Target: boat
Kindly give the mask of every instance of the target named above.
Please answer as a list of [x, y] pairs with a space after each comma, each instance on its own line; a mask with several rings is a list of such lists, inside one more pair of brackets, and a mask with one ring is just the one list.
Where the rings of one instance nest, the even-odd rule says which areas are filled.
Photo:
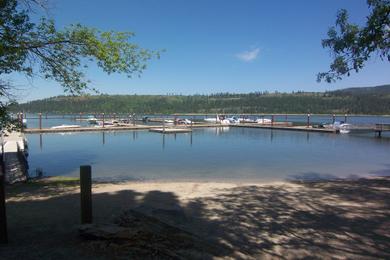
[[347, 134], [350, 133], [350, 132], [353, 127], [353, 125], [351, 124], [345, 123], [342, 121], [337, 121], [330, 125], [327, 125], [326, 128], [332, 128], [339, 131], [339, 132], [343, 134]]
[[256, 123], [256, 120], [251, 119], [247, 116], [242, 117], [244, 118], [239, 118], [240, 122], [243, 123]]
[[[112, 121], [104, 121], [104, 125], [105, 127], [108, 126], [106, 127], [117, 125], [118, 123], [118, 121], [114, 120]], [[99, 121], [101, 120], [97, 121], [97, 127], [103, 127], [103, 121]]]
[[240, 122], [239, 118], [235, 117], [237, 116], [233, 116], [229, 118], [227, 118], [230, 122], [232, 124], [239, 124]]
[[339, 128], [339, 132], [343, 134], [347, 134], [350, 133], [351, 129], [352, 129], [352, 125], [347, 123], [342, 123], [344, 124], [340, 124]]
[[191, 120], [187, 119], [179, 119], [175, 122], [178, 124], [183, 124], [181, 125], [185, 124], [183, 125], [189, 125], [193, 123]]
[[98, 119], [93, 116], [89, 116], [88, 119], [87, 119], [90, 124], [97, 124], [98, 123]]
[[174, 124], [174, 120], [169, 119], [165, 119], [164, 122], [166, 124]]
[[261, 119], [257, 119], [255, 122], [259, 124], [271, 124], [272, 122], [272, 120], [271, 119], [263, 118], [259, 118]]
[[224, 116], [218, 116], [217, 114], [215, 118], [206, 118], [203, 120], [209, 123], [217, 123], [226, 125], [230, 124], [230, 120]]
[[64, 125], [54, 126], [50, 128], [53, 129], [69, 129], [76, 128], [80, 128], [80, 125], [70, 125], [62, 124]]
[[215, 118], [206, 118], [203, 120], [209, 123], [218, 123], [220, 120], [218, 115], [217, 114]]

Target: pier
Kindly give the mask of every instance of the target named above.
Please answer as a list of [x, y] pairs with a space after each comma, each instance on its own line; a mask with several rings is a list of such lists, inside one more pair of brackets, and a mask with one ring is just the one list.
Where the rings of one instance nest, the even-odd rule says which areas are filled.
[[3, 137], [3, 144], [1, 147], [3, 163], [5, 170], [5, 181], [8, 183], [13, 183], [27, 180], [27, 176], [28, 164], [25, 151], [27, 144], [26, 139], [23, 133], [17, 132], [6, 133]]
[[219, 127], [240, 127], [269, 129], [282, 130], [299, 131], [314, 132], [333, 133], [337, 133], [338, 131], [334, 129], [320, 128], [315, 128], [311, 126], [294, 126], [281, 122], [283, 123], [265, 124], [248, 123], [240, 124], [223, 124], [215, 123], [203, 124], [183, 125], [179, 126], [171, 125], [139, 125], [117, 126], [95, 127], [62, 128], [55, 128], [57, 129], [49, 128], [38, 128], [24, 129], [24, 133], [57, 133], [80, 132], [113, 131], [140, 130], [149, 130], [155, 132], [163, 132], [164, 127], [166, 133], [181, 132], [190, 132], [192, 128]]
[[168, 134], [181, 133], [187, 133], [192, 132], [192, 129], [190, 128], [153, 128], [148, 131], [153, 132]]

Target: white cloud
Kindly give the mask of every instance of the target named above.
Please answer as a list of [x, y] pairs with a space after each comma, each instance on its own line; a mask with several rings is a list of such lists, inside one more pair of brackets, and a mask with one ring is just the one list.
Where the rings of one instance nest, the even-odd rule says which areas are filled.
[[258, 57], [260, 50], [260, 48], [255, 48], [255, 49], [248, 51], [246, 51], [236, 54], [236, 57], [241, 60], [245, 62], [250, 62], [254, 60]]

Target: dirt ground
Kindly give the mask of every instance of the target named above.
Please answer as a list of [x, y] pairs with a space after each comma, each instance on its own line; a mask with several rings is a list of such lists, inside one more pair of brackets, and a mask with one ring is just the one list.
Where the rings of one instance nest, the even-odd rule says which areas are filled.
[[[390, 259], [390, 178], [332, 181], [304, 182], [254, 183], [180, 182], [149, 182], [99, 183], [93, 185], [93, 223], [115, 223], [119, 218], [128, 217], [126, 212], [133, 212], [138, 220], [143, 218], [148, 219], [144, 224], [146, 229], [154, 223], [161, 224], [146, 235], [138, 234], [137, 241], [119, 241], [115, 240], [93, 241], [82, 239], [78, 231], [80, 223], [80, 202], [78, 180], [72, 179], [50, 178], [6, 187], [9, 241], [8, 245], [0, 245], [0, 259], [158, 259], [162, 258], [179, 259], [294, 259], [298, 258], [345, 259]], [[131, 229], [137, 227], [133, 222], [128, 222], [127, 227]], [[137, 233], [144, 226], [138, 225]]]

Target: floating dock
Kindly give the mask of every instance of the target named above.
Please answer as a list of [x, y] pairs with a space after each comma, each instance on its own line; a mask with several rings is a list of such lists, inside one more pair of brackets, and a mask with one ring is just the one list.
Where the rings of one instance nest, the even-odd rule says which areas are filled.
[[[317, 128], [302, 126], [292, 126], [289, 124], [284, 123], [274, 124], [258, 124], [254, 123], [236, 124], [220, 124], [210, 123], [208, 124], [198, 124], [188, 125], [180, 127], [172, 125], [173, 126], [165, 126], [165, 133], [184, 132], [191, 132], [193, 128], [220, 127], [233, 127], [256, 128], [283, 130], [301, 131], [312, 132], [337, 133], [335, 129]], [[61, 128], [43, 128], [39, 129], [39, 128], [24, 129], [24, 133], [54, 133], [77, 132], [84, 132], [107, 131], [115, 131], [138, 130], [149, 130], [155, 132], [163, 132], [164, 126], [162, 125], [130, 125], [126, 126], [116, 126], [94, 127]]]
[[192, 129], [190, 128], [153, 128], [148, 130], [151, 132], [154, 132], [167, 134], [182, 133], [187, 133], [192, 132]]
[[313, 132], [332, 133], [338, 133], [339, 131], [335, 129], [327, 128], [313, 128], [312, 126], [306, 127], [308, 126], [294, 126], [284, 125], [278, 124], [280, 125], [262, 124], [253, 124], [245, 123], [247, 124], [242, 124], [232, 125], [235, 127], [254, 128], [270, 129], [275, 130], [281, 130], [298, 131]]
[[[307, 126], [294, 126], [290, 123], [284, 122], [275, 122], [272, 124], [263, 124], [253, 123], [233, 124], [205, 123], [198, 123], [190, 125], [165, 125], [165, 133], [178, 133], [191, 132], [193, 128], [220, 127], [232, 127], [255, 128], [277, 130], [297, 131], [327, 133], [339, 133], [339, 130], [331, 128], [316, 128], [311, 125]], [[24, 133], [63, 133], [76, 132], [117, 131], [140, 130], [148, 130], [161, 133], [164, 132], [164, 125], [136, 125], [130, 124], [128, 125], [97, 127], [88, 127], [66, 128], [38, 128], [24, 129]], [[375, 133], [376, 136], [381, 137], [382, 132], [390, 131], [390, 124], [377, 124], [372, 126], [356, 126], [351, 129], [351, 133]]]

